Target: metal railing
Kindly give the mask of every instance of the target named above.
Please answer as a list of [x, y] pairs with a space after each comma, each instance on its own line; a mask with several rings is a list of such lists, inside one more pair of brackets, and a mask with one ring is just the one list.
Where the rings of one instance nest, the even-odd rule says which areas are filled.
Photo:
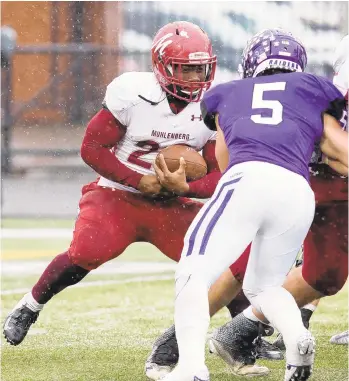
[[[30, 46], [18, 46], [14, 49], [13, 54], [2, 68], [2, 148], [1, 152], [2, 158], [2, 169], [4, 173], [12, 173], [12, 159], [14, 155], [38, 155], [59, 157], [64, 156], [73, 156], [78, 153], [78, 149], [51, 149], [39, 148], [35, 149], [17, 148], [12, 147], [12, 127], [21, 120], [25, 122], [25, 114], [31, 110], [49, 108], [65, 110], [64, 123], [74, 126], [85, 122], [100, 108], [107, 83], [99, 83], [95, 73], [100, 71], [97, 66], [100, 58], [114, 57], [116, 61], [114, 77], [117, 73], [117, 64], [121, 59], [134, 58], [145, 70], [149, 69], [149, 59], [143, 52], [130, 52], [108, 46], [89, 43], [78, 44], [73, 42], [68, 44], [46, 44]], [[57, 61], [57, 57], [70, 56], [69, 62], [64, 71], [58, 72], [51, 67], [50, 80], [26, 102], [14, 101], [13, 92], [13, 58], [28, 55], [48, 55]], [[73, 91], [66, 100], [59, 92], [59, 85], [71, 79], [74, 83], [69, 85]], [[84, 75], [81, 70], [88, 65], [90, 74]]]

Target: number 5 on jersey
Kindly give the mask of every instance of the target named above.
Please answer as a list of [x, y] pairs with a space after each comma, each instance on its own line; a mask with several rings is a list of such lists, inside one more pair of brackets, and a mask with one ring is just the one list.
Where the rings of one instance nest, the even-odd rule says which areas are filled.
[[269, 117], [262, 116], [261, 114], [256, 114], [251, 116], [251, 120], [255, 123], [261, 124], [276, 125], [282, 122], [283, 118], [283, 106], [279, 101], [275, 100], [263, 100], [263, 96], [264, 92], [271, 91], [284, 91], [286, 86], [286, 82], [277, 82], [273, 83], [268, 83], [256, 84], [254, 85], [252, 101], [252, 109], [268, 109], [272, 110], [272, 115]]

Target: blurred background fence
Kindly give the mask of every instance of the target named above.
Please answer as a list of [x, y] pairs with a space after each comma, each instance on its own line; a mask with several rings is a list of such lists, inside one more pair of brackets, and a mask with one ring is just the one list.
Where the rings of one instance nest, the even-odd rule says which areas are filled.
[[151, 71], [149, 51], [152, 39], [158, 28], [171, 21], [180, 20], [192, 21], [200, 26], [210, 35], [218, 61], [217, 81], [229, 80], [236, 77], [236, 69], [246, 40], [262, 28], [282, 27], [290, 31], [302, 40], [307, 49], [309, 62], [308, 71], [330, 77], [332, 73], [331, 63], [334, 49], [342, 37], [348, 33], [348, 2], [294, 2], [280, 1], [258, 2], [190, 2], [174, 1], [144, 2], [130, 1], [126, 2], [88, 1], [19, 2], [3, 1], [1, 5], [1, 124], [2, 138], [1, 151], [3, 216], [73, 216], [75, 212], [82, 183], [93, 179], [95, 175], [79, 158], [79, 148], [87, 121], [100, 107], [107, 84], [116, 76], [126, 71]]

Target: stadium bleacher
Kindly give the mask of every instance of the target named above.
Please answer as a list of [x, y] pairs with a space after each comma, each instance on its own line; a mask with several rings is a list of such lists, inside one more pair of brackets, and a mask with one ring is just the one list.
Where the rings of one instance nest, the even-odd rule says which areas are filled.
[[194, 22], [201, 26], [210, 36], [213, 42], [214, 49], [219, 59], [218, 76], [230, 77], [235, 72], [246, 40], [261, 29], [275, 27], [281, 27], [290, 31], [296, 36], [301, 39], [308, 51], [308, 71], [322, 75], [331, 76], [332, 71], [331, 64], [333, 50], [347, 30], [347, 23], [344, 15], [340, 10], [343, 5], [339, 2], [289, 2], [285, 1], [255, 2], [253, 7], [247, 6], [245, 2], [229, 2], [209, 3], [181, 2], [143, 2], [141, 8], [139, 2], [123, 2], [124, 23], [121, 41], [123, 48], [135, 52], [145, 52], [150, 49], [152, 38], [158, 28], [170, 21], [183, 20]]

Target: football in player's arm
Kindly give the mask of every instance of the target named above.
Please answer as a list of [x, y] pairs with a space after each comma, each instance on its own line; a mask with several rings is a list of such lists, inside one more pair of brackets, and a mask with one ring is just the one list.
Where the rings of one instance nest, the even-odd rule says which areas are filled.
[[[92, 118], [87, 127], [81, 147], [81, 156], [84, 161], [100, 175], [112, 181], [132, 187], [138, 190], [143, 194], [149, 196], [163, 196], [170, 195], [169, 188], [174, 194], [206, 199], [211, 196], [220, 177], [215, 156], [215, 140], [208, 140], [203, 149], [202, 154], [207, 164], [208, 172], [204, 178], [188, 183], [185, 176], [185, 162], [183, 162], [180, 169], [176, 172], [172, 173], [168, 171], [164, 161], [162, 168], [158, 169], [158, 176], [152, 174], [144, 175], [124, 165], [115, 155], [111, 149], [116, 146], [123, 138], [126, 132], [127, 127], [122, 124], [107, 108], [103, 108]], [[166, 177], [162, 176], [162, 185], [158, 179], [161, 169], [166, 173]]]
[[[89, 121], [81, 147], [81, 155], [84, 161], [100, 175], [96, 180], [83, 186], [72, 240], [68, 248], [51, 261], [31, 290], [14, 307], [5, 320], [4, 333], [6, 340], [12, 345], [19, 345], [24, 339], [46, 304], [57, 294], [81, 281], [93, 270], [122, 254], [130, 244], [141, 241], [150, 243], [172, 260], [179, 261], [185, 235], [190, 224], [204, 204], [188, 197], [205, 199], [211, 197], [221, 176], [214, 154], [215, 144], [215, 133], [207, 129], [202, 120], [199, 101], [204, 90], [209, 88], [214, 77], [216, 61], [208, 35], [198, 26], [188, 22], [175, 22], [164, 26], [157, 33], [151, 50], [153, 71], [124, 73], [116, 78], [108, 85], [103, 108]], [[208, 167], [207, 176], [189, 183], [174, 181], [179, 187], [170, 189], [180, 194], [185, 191], [187, 197], [181, 197], [171, 194], [171, 200], [167, 201], [168, 191], [164, 190], [153, 171], [152, 163], [163, 148], [184, 143], [198, 152], [202, 150]]]
[[123, 138], [127, 129], [108, 109], [105, 105], [91, 120], [87, 127], [81, 147], [81, 156], [85, 163], [87, 164], [100, 175], [112, 181], [132, 187], [138, 190], [143, 194], [153, 196], [162, 194], [162, 187], [155, 175], [143, 175], [138, 172], [131, 169], [125, 165], [117, 158], [112, 150]]

